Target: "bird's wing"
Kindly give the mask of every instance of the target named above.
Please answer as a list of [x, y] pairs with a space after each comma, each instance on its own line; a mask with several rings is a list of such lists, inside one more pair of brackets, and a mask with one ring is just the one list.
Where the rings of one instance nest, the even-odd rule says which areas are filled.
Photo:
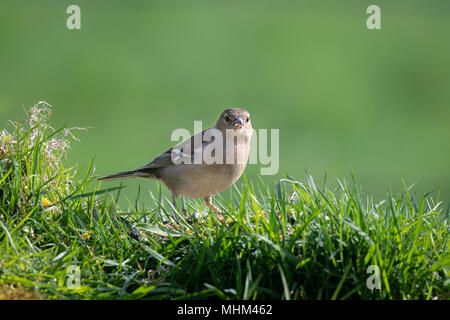
[[194, 154], [197, 150], [194, 149], [195, 143], [195, 139], [199, 139], [202, 144], [202, 148], [214, 141], [214, 136], [208, 141], [203, 141], [203, 137], [205, 133], [208, 129], [198, 133], [175, 146], [158, 156], [151, 162], [137, 170], [144, 170], [168, 167], [169, 166], [177, 164], [173, 162], [172, 153], [175, 148], [175, 152], [182, 154], [186, 157], [186, 156], [192, 158]]

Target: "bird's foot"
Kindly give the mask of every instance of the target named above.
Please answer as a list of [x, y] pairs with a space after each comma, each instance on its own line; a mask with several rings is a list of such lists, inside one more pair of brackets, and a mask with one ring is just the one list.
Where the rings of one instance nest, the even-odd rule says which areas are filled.
[[212, 208], [213, 212], [221, 214], [223, 213], [223, 211], [214, 205], [212, 204], [209, 206]]
[[205, 197], [204, 200], [206, 205], [212, 209], [213, 211], [213, 212], [221, 214], [222, 212], [223, 214], [222, 210], [221, 210], [213, 204], [212, 203], [210, 199], [211, 198]]
[[174, 228], [175, 228], [175, 225], [171, 222], [167, 220], [165, 221], [162, 222], [162, 223], [165, 227]]

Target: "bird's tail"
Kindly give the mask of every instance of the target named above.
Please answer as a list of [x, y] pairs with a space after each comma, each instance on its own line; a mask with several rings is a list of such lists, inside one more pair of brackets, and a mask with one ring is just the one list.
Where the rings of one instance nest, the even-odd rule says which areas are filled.
[[114, 174], [99, 178], [96, 180], [103, 181], [131, 178], [140, 177], [149, 178], [153, 178], [153, 175], [152, 175], [147, 172], [143, 172], [138, 169], [139, 170], [136, 170], [126, 171]]

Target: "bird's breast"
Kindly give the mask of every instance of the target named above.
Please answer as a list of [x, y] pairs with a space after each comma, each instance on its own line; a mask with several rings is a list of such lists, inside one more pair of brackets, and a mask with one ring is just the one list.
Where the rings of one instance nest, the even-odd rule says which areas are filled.
[[203, 164], [186, 164], [164, 168], [161, 173], [160, 178], [175, 196], [181, 195], [190, 198], [200, 198], [208, 196], [212, 196], [225, 190], [235, 183], [241, 176], [246, 167], [246, 163], [242, 164], [213, 164], [209, 165]]

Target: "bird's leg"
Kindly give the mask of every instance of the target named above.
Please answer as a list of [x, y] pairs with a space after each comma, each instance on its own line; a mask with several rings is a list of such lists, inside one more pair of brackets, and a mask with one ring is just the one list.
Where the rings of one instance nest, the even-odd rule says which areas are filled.
[[[175, 210], [177, 210], [176, 200], [176, 196], [173, 196], [172, 194], [172, 202], [174, 209], [172, 212], [173, 216], [176, 221], [178, 221], [178, 218], [176, 213]], [[184, 219], [188, 222], [190, 221], [190, 215], [189, 217], [185, 208], [182, 209], [182, 210], [185, 215]]]
[[213, 204], [212, 205], [211, 198], [212, 197], [205, 197], [204, 200], [207, 206], [212, 208], [213, 211], [217, 213], [222, 213], [222, 211]]
[[178, 218], [176, 214], [175, 210], [177, 210], [176, 200], [176, 196], [172, 195], [172, 203], [174, 208], [173, 209], [172, 213], [175, 220], [176, 221], [178, 221]]
[[214, 212], [218, 213], [217, 217], [220, 222], [224, 222], [225, 219], [223, 215], [222, 214], [222, 210], [221, 210], [214, 205], [211, 201], [211, 197], [205, 197], [204, 200], [207, 206], [211, 208]]

